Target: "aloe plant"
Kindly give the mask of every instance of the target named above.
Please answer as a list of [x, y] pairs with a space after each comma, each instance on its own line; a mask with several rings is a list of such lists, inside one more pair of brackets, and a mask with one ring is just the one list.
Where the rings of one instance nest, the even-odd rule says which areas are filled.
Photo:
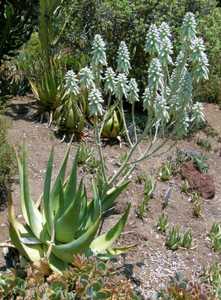
[[102, 129], [101, 132], [102, 137], [113, 139], [115, 138], [115, 139], [120, 136], [120, 132], [122, 131], [122, 119], [121, 114], [118, 108], [115, 109], [110, 107], [109, 110], [109, 114], [106, 119], [105, 121]]
[[122, 248], [112, 248], [112, 245], [120, 235], [126, 223], [131, 205], [129, 205], [120, 220], [106, 233], [96, 236], [100, 226], [103, 212], [102, 205], [106, 201], [114, 200], [123, 189], [119, 187], [107, 192], [102, 199], [99, 196], [95, 184], [93, 184], [93, 199], [89, 201], [83, 182], [77, 183], [77, 170], [78, 152], [74, 160], [70, 176], [65, 179], [65, 174], [70, 148], [69, 146], [54, 184], [51, 183], [54, 151], [52, 150], [48, 161], [40, 207], [32, 200], [29, 189], [26, 155], [25, 149], [23, 149], [22, 154], [17, 156], [20, 180], [21, 198], [21, 206], [25, 224], [20, 223], [16, 218], [14, 212], [14, 208], [11, 195], [9, 201], [9, 229], [11, 241], [19, 251], [21, 255], [34, 262], [44, 259], [47, 259], [51, 268], [57, 271], [65, 269], [69, 263], [73, 262], [73, 256], [81, 253], [97, 255], [112, 255], [123, 252]]

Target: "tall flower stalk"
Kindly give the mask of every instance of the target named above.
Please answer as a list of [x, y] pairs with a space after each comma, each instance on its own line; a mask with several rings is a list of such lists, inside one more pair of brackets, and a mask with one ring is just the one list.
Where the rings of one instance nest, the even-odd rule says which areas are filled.
[[[115, 71], [108, 66], [106, 56], [106, 45], [100, 36], [96, 34], [92, 49], [92, 56], [91, 65], [85, 68], [79, 72], [79, 82], [88, 93], [90, 115], [94, 121], [95, 138], [102, 167], [102, 176], [104, 180], [103, 193], [105, 193], [114, 186], [121, 186], [129, 177], [138, 163], [155, 155], [159, 154], [160, 149], [168, 142], [163, 133], [171, 131], [178, 136], [186, 135], [193, 126], [199, 128], [205, 120], [201, 105], [197, 103], [193, 104], [193, 89], [195, 84], [208, 78], [208, 63], [203, 40], [197, 36], [197, 25], [193, 13], [186, 13], [181, 29], [181, 47], [176, 59], [173, 52], [172, 34], [167, 23], [162, 23], [159, 28], [155, 25], [151, 25], [147, 34], [144, 51], [152, 58], [148, 70], [148, 76], [145, 90], [142, 94], [135, 79], [130, 77], [131, 64], [129, 52], [125, 42], [121, 42], [117, 55], [116, 63], [117, 67]], [[116, 107], [120, 109], [128, 150], [125, 159], [119, 168], [113, 174], [109, 174], [101, 143], [101, 134], [105, 122]], [[138, 135], [135, 114], [135, 102], [142, 102], [146, 118], [143, 132]], [[131, 107], [133, 133], [129, 128], [124, 109], [125, 100]], [[148, 137], [148, 142], [145, 149], [137, 156], [136, 151], [143, 139]], [[108, 100], [105, 107], [104, 100], [107, 96]], [[163, 139], [158, 139], [159, 133]], [[72, 89], [76, 86], [72, 83]]]

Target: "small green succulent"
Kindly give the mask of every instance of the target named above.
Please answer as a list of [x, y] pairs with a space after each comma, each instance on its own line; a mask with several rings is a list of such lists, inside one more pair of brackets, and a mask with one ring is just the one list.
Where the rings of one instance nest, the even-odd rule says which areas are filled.
[[183, 234], [181, 241], [181, 247], [188, 249], [191, 248], [192, 244], [192, 233], [190, 229], [189, 229], [184, 233]]
[[146, 177], [144, 187], [144, 196], [141, 203], [139, 205], [137, 210], [137, 214], [139, 218], [143, 219], [145, 215], [145, 214], [148, 210], [148, 206], [151, 198], [153, 197], [153, 193], [155, 189], [156, 185], [156, 183], [152, 176], [148, 176], [150, 177]]
[[169, 225], [168, 222], [168, 218], [163, 212], [159, 217], [157, 224], [157, 230], [162, 233], [166, 233], [166, 231]]
[[170, 180], [173, 174], [173, 170], [172, 166], [170, 162], [167, 162], [163, 164], [159, 172], [159, 177], [161, 181], [166, 181]]
[[211, 242], [212, 246], [212, 248], [213, 248], [215, 252], [220, 252], [221, 250], [221, 225], [217, 223], [214, 223], [212, 226], [212, 227], [209, 234], [209, 238]]
[[166, 242], [165, 244], [167, 248], [174, 251], [178, 249], [180, 245], [182, 238], [182, 237], [179, 226], [173, 226], [169, 231], [166, 238]]

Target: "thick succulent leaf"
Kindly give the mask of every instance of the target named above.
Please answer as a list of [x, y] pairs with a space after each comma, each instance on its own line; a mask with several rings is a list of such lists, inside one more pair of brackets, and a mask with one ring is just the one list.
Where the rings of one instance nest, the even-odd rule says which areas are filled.
[[121, 255], [126, 253], [132, 249], [133, 249], [137, 246], [135, 245], [129, 245], [131, 246], [116, 247], [108, 249], [103, 253], [97, 255], [97, 257], [99, 257], [101, 259], [105, 260], [109, 260], [118, 255]]
[[99, 225], [101, 220], [99, 217], [94, 224], [83, 234], [77, 239], [74, 239], [72, 242], [64, 244], [58, 245], [54, 245], [52, 248], [52, 252], [55, 256], [64, 261], [70, 263], [73, 261], [73, 255], [82, 253], [86, 251], [93, 240], [99, 227]]
[[79, 225], [83, 224], [86, 218], [87, 211], [87, 207], [88, 203], [87, 194], [85, 186], [84, 187], [82, 191], [81, 198], [81, 207], [79, 217]]
[[111, 248], [113, 243], [118, 239], [124, 228], [129, 214], [130, 208], [131, 205], [129, 204], [124, 214], [120, 219], [115, 226], [106, 233], [98, 237], [91, 243], [90, 247], [93, 253], [97, 254], [98, 253], [102, 253]]
[[49, 265], [52, 271], [57, 272], [62, 274], [62, 272], [66, 270], [68, 266], [68, 264], [62, 260], [61, 260], [54, 255], [52, 253], [49, 258]]
[[59, 180], [58, 189], [59, 194], [58, 197], [58, 208], [56, 213], [55, 214], [55, 223], [56, 221], [57, 220], [58, 220], [60, 216], [64, 213], [65, 209], [64, 211], [64, 190], [62, 184], [61, 180], [60, 182]]
[[26, 152], [24, 148], [23, 149], [22, 154], [22, 158], [21, 158], [17, 155], [18, 166], [19, 170], [20, 185], [21, 193], [21, 206], [23, 215], [25, 220], [30, 227], [35, 236], [39, 239], [41, 234], [43, 223], [42, 216], [35, 204], [32, 200], [30, 194], [29, 188], [28, 177], [26, 158]]
[[127, 187], [129, 183], [129, 181], [126, 181], [126, 182], [118, 186], [114, 187], [107, 191], [102, 200], [102, 210], [105, 211], [111, 208], [118, 197]]
[[43, 254], [42, 250], [41, 245], [25, 245], [21, 240], [21, 235], [25, 235], [31, 237], [29, 238], [34, 238], [34, 235], [30, 236], [30, 232], [28, 232], [24, 226], [16, 220], [14, 212], [14, 209], [12, 201], [11, 196], [9, 196], [8, 205], [8, 209], [9, 229], [9, 233], [11, 241], [16, 248], [20, 253], [21, 255], [34, 262], [40, 260]]
[[137, 246], [135, 245], [128, 245], [130, 246], [117, 247], [111, 248], [106, 250], [107, 254], [108, 254], [112, 256], [120, 255], [126, 253], [130, 250], [135, 248]]
[[53, 162], [54, 150], [52, 149], [50, 154], [47, 166], [47, 168], [45, 176], [44, 186], [43, 199], [44, 215], [45, 217], [48, 230], [48, 232], [50, 235], [53, 224], [53, 214], [50, 194], [51, 190], [51, 182], [53, 166]]
[[101, 216], [102, 212], [101, 207], [101, 201], [99, 197], [97, 188], [94, 182], [92, 183], [93, 191], [93, 200], [88, 204], [87, 209], [86, 221], [85, 230], [86, 230], [92, 226], [97, 218]]
[[60, 242], [67, 243], [73, 240], [77, 231], [79, 222], [79, 217], [81, 206], [81, 198], [83, 187], [83, 183], [81, 180], [77, 193], [74, 195], [72, 195], [72, 199], [73, 199], [71, 204], [65, 211], [57, 221], [56, 220], [55, 226], [56, 240]]
[[24, 234], [21, 234], [20, 239], [21, 242], [26, 245], [40, 245], [41, 243], [42, 242], [35, 238], [35, 237]]
[[52, 202], [52, 208], [55, 213], [57, 212], [59, 205], [60, 189], [60, 184], [63, 185], [64, 183], [66, 171], [67, 165], [68, 160], [71, 147], [71, 144], [73, 139], [72, 137], [68, 147], [62, 163], [58, 174], [57, 176], [51, 192]]
[[65, 204], [65, 208], [66, 208], [72, 204], [73, 199], [73, 195], [75, 195], [77, 188], [77, 171], [78, 155], [79, 151], [77, 151], [75, 158], [73, 162], [71, 173], [68, 180], [65, 190], [64, 198]]

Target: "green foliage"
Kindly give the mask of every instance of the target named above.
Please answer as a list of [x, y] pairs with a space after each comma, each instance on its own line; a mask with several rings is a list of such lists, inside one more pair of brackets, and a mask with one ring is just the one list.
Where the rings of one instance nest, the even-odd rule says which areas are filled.
[[199, 281], [201, 280], [195, 280], [194, 282], [186, 280], [180, 273], [176, 273], [176, 275], [172, 278], [171, 278], [169, 283], [168, 283], [166, 288], [160, 290], [156, 295], [156, 299], [163, 300], [194, 300], [207, 299], [216, 300], [216, 298], [213, 293], [210, 289], [205, 288], [204, 284]]
[[183, 180], [181, 184], [180, 190], [182, 191], [180, 192], [187, 194], [189, 190], [189, 184], [187, 180]]
[[113, 139], [119, 137], [122, 130], [122, 118], [119, 109], [113, 109], [110, 107], [105, 121], [102, 130], [102, 137]]
[[167, 248], [174, 251], [181, 247], [188, 249], [192, 246], [192, 233], [190, 229], [183, 233], [182, 231], [181, 233], [179, 226], [173, 226], [172, 229], [171, 227], [167, 233], [166, 240], [165, 244]]
[[210, 150], [211, 152], [212, 147], [210, 141], [207, 139], [200, 138], [198, 139], [197, 140], [197, 145], [201, 147], [203, 149], [209, 152]]
[[164, 213], [160, 215], [157, 223], [157, 230], [162, 233], [166, 233], [166, 231], [169, 225], [168, 222], [168, 218]]
[[69, 146], [58, 174], [53, 185], [51, 183], [53, 163], [53, 149], [51, 152], [48, 162], [45, 178], [41, 204], [39, 208], [31, 199], [29, 190], [26, 157], [24, 148], [22, 154], [17, 156], [19, 169], [21, 193], [21, 205], [22, 211], [26, 224], [24, 225], [17, 221], [14, 213], [14, 209], [12, 201], [9, 196], [9, 231], [11, 240], [22, 256], [33, 262], [37, 262], [46, 259], [52, 269], [59, 272], [66, 269], [68, 263], [72, 263], [74, 255], [84, 253], [98, 255], [112, 255], [126, 251], [126, 248], [111, 248], [113, 244], [119, 236], [124, 228], [128, 217], [130, 207], [129, 205], [124, 214], [120, 219], [108, 232], [96, 237], [99, 228], [106, 203], [110, 197], [113, 202], [122, 191], [122, 187], [117, 187], [103, 194], [103, 198], [100, 198], [95, 184], [93, 184], [93, 198], [89, 202], [82, 179], [77, 185], [77, 172], [78, 152], [76, 155], [70, 176], [65, 180], [65, 171], [70, 150]]
[[0, 78], [1, 82], [0, 95], [0, 106], [1, 104], [1, 100], [2, 102], [6, 100], [7, 100], [7, 98], [13, 95], [24, 95], [27, 90], [27, 81], [20, 69], [18, 67], [17, 62], [15, 58], [11, 58], [10, 60], [5, 60], [0, 66]]
[[208, 164], [206, 163], [207, 159], [207, 157], [203, 155], [195, 155], [193, 158], [194, 165], [195, 165], [198, 170], [202, 173], [207, 173], [209, 168]]
[[37, 20], [37, 9], [38, 1], [34, 0], [35, 1], [21, 0], [16, 1], [8, 0], [3, 0], [0, 4], [0, 65], [5, 56], [14, 56], [16, 52], [29, 38], [33, 30], [34, 25]]
[[166, 238], [166, 242], [165, 244], [169, 249], [174, 251], [178, 249], [180, 245], [182, 239], [180, 231], [180, 228], [177, 226], [173, 226], [169, 231]]
[[215, 296], [219, 299], [220, 299], [221, 295], [221, 265], [218, 263], [214, 263], [207, 269], [203, 277], [203, 280], [211, 286], [212, 286], [213, 291]]
[[[140, 79], [145, 80], [146, 75], [145, 66], [149, 61], [148, 57], [145, 57], [142, 49], [144, 45], [144, 37], [146, 33], [146, 28], [152, 23], [159, 24], [164, 21], [169, 21], [173, 31], [177, 32], [179, 27], [186, 12], [190, 11], [202, 16], [210, 14], [211, 10], [215, 8], [216, 4], [216, 0], [200, 0], [193, 2], [186, 0], [169, 2], [165, 0], [159, 1], [156, 0], [152, 1], [142, 0], [138, 2], [125, 1], [107, 0], [98, 3], [96, 0], [86, 1], [88, 0], [81, 1], [79, 0], [72, 4], [73, 9], [71, 18], [74, 23], [70, 23], [65, 32], [63, 39], [66, 45], [71, 45], [80, 52], [89, 53], [90, 45], [96, 33], [101, 34], [106, 42], [110, 45], [110, 54], [108, 54], [109, 59], [113, 59], [117, 52], [117, 46], [119, 41], [124, 40], [128, 45], [130, 53], [132, 53], [132, 65], [137, 66], [133, 71], [133, 76]], [[68, 1], [66, 10], [70, 12], [70, 4]]]
[[209, 81], [204, 83], [200, 85], [196, 92], [197, 96], [201, 98], [202, 100], [206, 100], [212, 102], [220, 103], [221, 101], [221, 68], [220, 64], [221, 56], [221, 43], [220, 39], [221, 31], [221, 6], [211, 10], [209, 14], [205, 16], [199, 15], [199, 23], [200, 31], [204, 38], [207, 50], [209, 60], [210, 64], [210, 76]]
[[94, 154], [94, 153], [90, 146], [85, 143], [81, 143], [79, 147], [78, 154], [78, 163], [79, 165], [83, 165], [87, 163], [91, 158]]
[[171, 161], [168, 161], [164, 163], [160, 169], [159, 173], [159, 177], [161, 181], [166, 181], [170, 180], [173, 174], [173, 170], [172, 165], [170, 162]]
[[6, 184], [7, 186], [8, 181], [12, 175], [13, 176], [16, 172], [16, 165], [15, 154], [13, 149], [11, 145], [8, 143], [7, 138], [7, 131], [10, 126], [10, 124], [7, 118], [0, 115], [0, 184]]
[[138, 217], [142, 219], [146, 216], [145, 215], [149, 208], [148, 207], [150, 200], [153, 196], [154, 191], [156, 186], [156, 183], [153, 177], [149, 176], [147, 177], [146, 177], [144, 185], [144, 196], [141, 202], [138, 207], [137, 212]]
[[188, 249], [191, 248], [192, 244], [192, 234], [191, 230], [188, 230], [184, 233], [183, 234], [181, 241], [181, 247]]
[[76, 256], [73, 261], [73, 263], [63, 274], [53, 273], [47, 270], [47, 265], [31, 265], [25, 270], [27, 273], [27, 277], [21, 277], [17, 274], [10, 273], [0, 276], [0, 295], [1, 299], [22, 299], [26, 300], [31, 299], [40, 299], [42, 298], [47, 300], [64, 299], [70, 300], [75, 299], [80, 299], [85, 300], [93, 297], [93, 299], [117, 299], [122, 300], [127, 299], [129, 300], [136, 299], [131, 283], [125, 279], [119, 280], [115, 270], [108, 264], [95, 259], [89, 259], [82, 256]]
[[30, 84], [33, 92], [39, 102], [40, 112], [54, 112], [59, 106], [61, 102], [62, 97], [64, 97], [64, 92], [62, 84], [63, 84], [64, 68], [61, 64], [59, 58], [55, 58], [50, 60], [50, 64], [46, 67], [44, 59], [39, 57], [35, 59], [29, 67], [29, 72], [31, 72], [29, 79]]
[[200, 199], [196, 200], [193, 202], [193, 216], [197, 218], [201, 217], [202, 215], [202, 203]]
[[211, 231], [210, 229], [209, 238], [211, 242], [212, 246], [212, 248], [215, 250], [213, 251], [220, 252], [221, 250], [221, 225], [217, 223], [214, 223], [212, 226]]

